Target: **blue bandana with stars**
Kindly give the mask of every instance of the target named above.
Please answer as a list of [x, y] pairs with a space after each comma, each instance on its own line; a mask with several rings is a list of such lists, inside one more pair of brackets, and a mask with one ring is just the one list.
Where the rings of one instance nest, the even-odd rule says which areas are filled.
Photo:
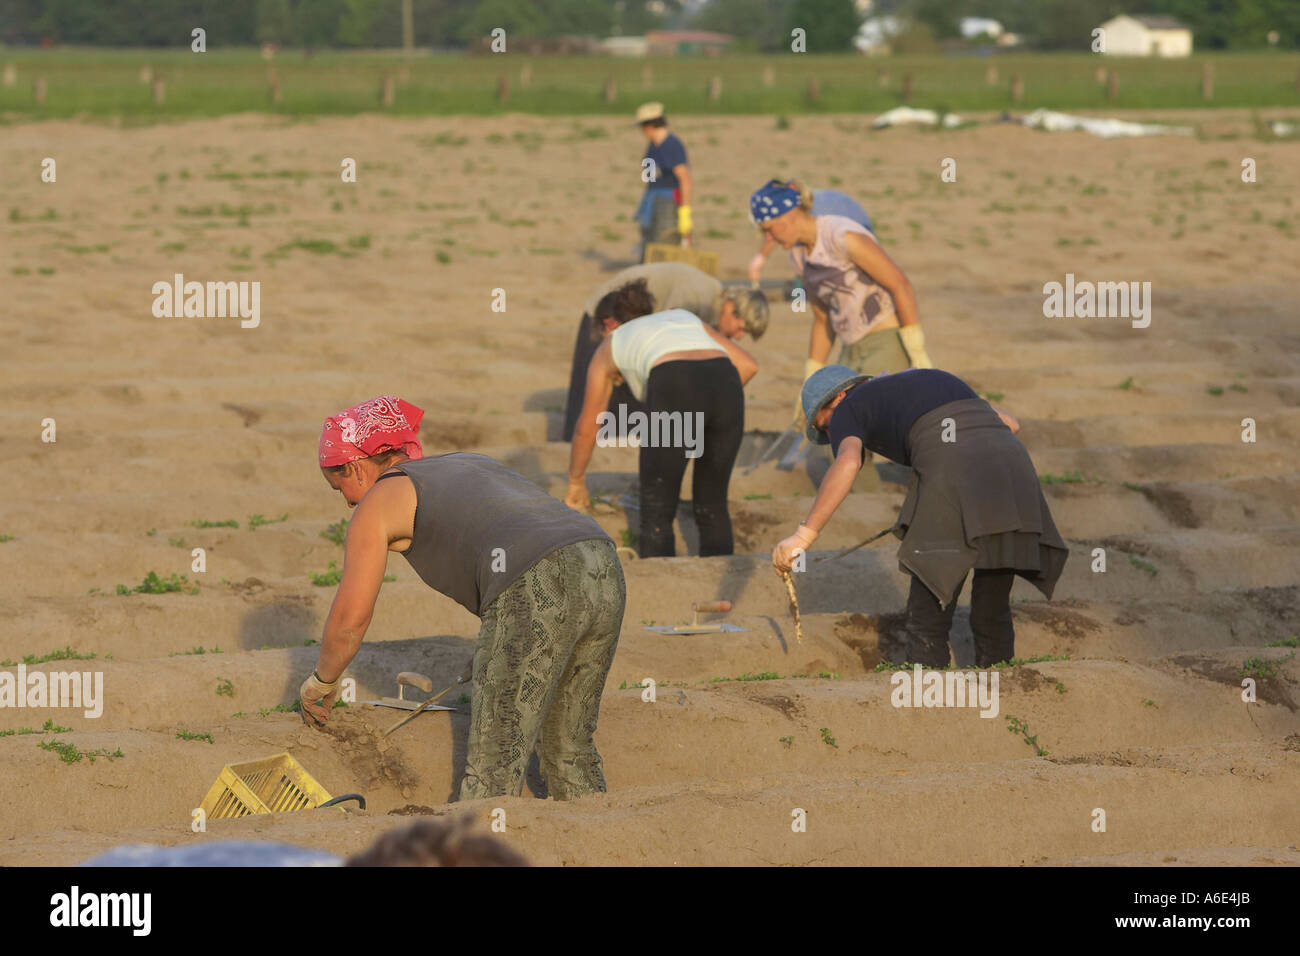
[[777, 217], [799, 206], [799, 192], [780, 181], [773, 179], [757, 190], [751, 195], [750, 204], [751, 218], [756, 223], [761, 223]]

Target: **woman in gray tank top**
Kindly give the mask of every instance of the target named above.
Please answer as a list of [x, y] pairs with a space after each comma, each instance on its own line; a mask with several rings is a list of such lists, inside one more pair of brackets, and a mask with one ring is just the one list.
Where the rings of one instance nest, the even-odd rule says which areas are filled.
[[460, 799], [521, 794], [527, 760], [536, 745], [550, 795], [561, 800], [606, 790], [601, 760], [593, 741], [601, 695], [617, 644], [625, 601], [625, 582], [613, 543], [592, 518], [575, 513], [527, 479], [484, 455], [461, 453], [424, 457], [416, 432], [423, 411], [387, 395], [358, 405], [325, 421], [318, 460], [326, 480], [356, 511], [347, 529], [343, 575], [325, 625], [317, 667], [300, 688], [303, 721], [318, 728], [327, 720], [342, 676], [357, 653], [373, 614], [389, 551], [401, 553], [424, 582], [476, 614], [482, 621], [472, 665], [473, 690], [466, 767], [460, 790]]

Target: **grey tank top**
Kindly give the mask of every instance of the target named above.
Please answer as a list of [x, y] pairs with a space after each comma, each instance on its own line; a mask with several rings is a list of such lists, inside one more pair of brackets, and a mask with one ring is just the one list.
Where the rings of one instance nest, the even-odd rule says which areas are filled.
[[[411, 544], [403, 554], [424, 582], [479, 616], [515, 580], [548, 554], [577, 541], [610, 538], [591, 517], [574, 511], [523, 476], [486, 456], [469, 453], [451, 453], [403, 462], [394, 468], [412, 480], [418, 497]], [[389, 472], [378, 479], [395, 477]]]

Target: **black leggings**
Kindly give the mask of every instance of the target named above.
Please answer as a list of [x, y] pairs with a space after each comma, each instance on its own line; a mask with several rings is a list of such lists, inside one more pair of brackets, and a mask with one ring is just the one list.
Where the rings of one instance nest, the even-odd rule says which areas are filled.
[[[1014, 653], [1014, 630], [1009, 598], [1015, 575], [1014, 569], [975, 569], [973, 576], [971, 603], [971, 623], [974, 639], [976, 667], [984, 668], [1011, 658]], [[949, 633], [957, 600], [966, 579], [959, 583], [946, 609], [941, 609], [931, 590], [913, 575], [907, 605], [907, 662], [938, 668], [949, 666]]]
[[[702, 454], [694, 458], [692, 500], [701, 556], [734, 554], [734, 544], [727, 502], [729, 479], [740, 447], [744, 426], [744, 397], [738, 372], [728, 357], [714, 359], [672, 361], [653, 367], [646, 384], [646, 404], [651, 412], [679, 412], [692, 415], [703, 412], [703, 434], [691, 433]], [[674, 556], [675, 552], [673, 525], [688, 457], [683, 447], [649, 447], [647, 443], [640, 450], [639, 469], [641, 504], [640, 557]]]

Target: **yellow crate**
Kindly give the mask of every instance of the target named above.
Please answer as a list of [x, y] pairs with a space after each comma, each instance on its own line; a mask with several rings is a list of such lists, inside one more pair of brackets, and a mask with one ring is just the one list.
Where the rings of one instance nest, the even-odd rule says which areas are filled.
[[682, 246], [663, 243], [647, 243], [645, 247], [645, 263], [671, 261], [687, 263], [715, 277], [718, 273], [720, 262], [719, 252], [706, 252]]
[[200, 805], [208, 818], [236, 818], [254, 814], [289, 812], [316, 807], [330, 800], [331, 796], [288, 752], [271, 757], [225, 766]]

